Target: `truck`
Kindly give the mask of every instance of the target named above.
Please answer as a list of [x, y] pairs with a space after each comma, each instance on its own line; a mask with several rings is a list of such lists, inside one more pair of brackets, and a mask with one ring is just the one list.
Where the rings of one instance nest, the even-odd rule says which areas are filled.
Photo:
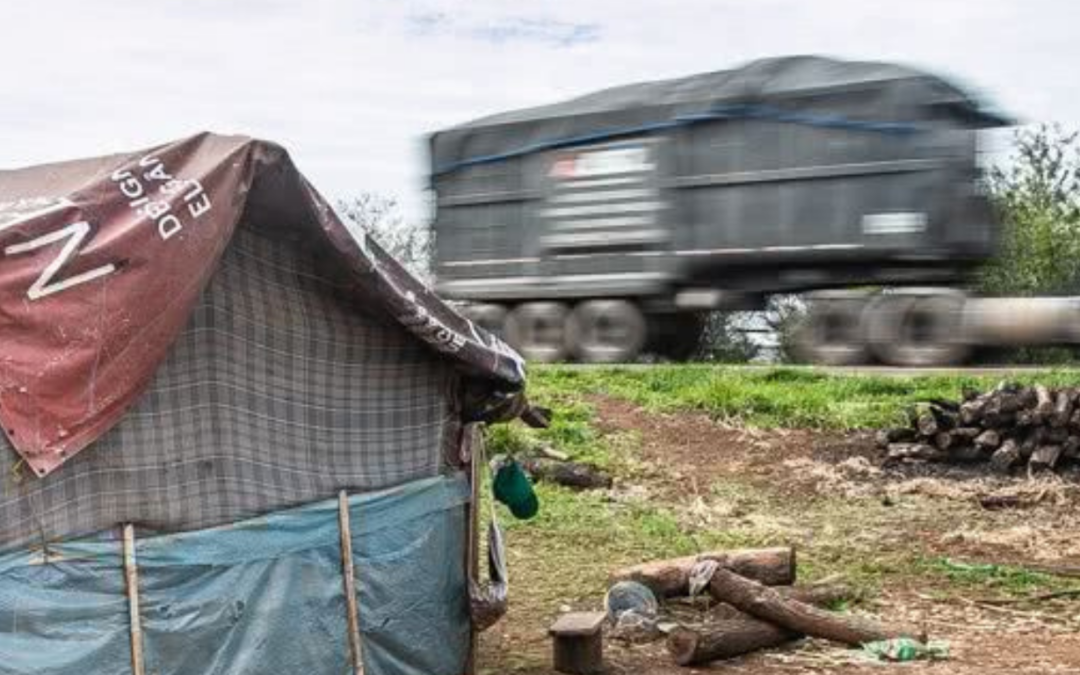
[[759, 59], [735, 69], [610, 88], [559, 103], [497, 114], [436, 132], [429, 137], [436, 291], [461, 305], [472, 320], [499, 334], [528, 359], [538, 361], [624, 362], [648, 352], [671, 359], [686, 359], [698, 346], [707, 312], [761, 309], [774, 294], [807, 294], [810, 309], [797, 338], [803, 353], [814, 362], [836, 365], [881, 362], [898, 366], [938, 366], [962, 362], [977, 346], [1080, 342], [1077, 301], [1069, 298], [978, 298], [964, 292], [974, 271], [997, 254], [1000, 230], [983, 183], [979, 148], [987, 130], [1012, 125], [1012, 120], [957, 84], [929, 72], [891, 63], [845, 61], [813, 55]]

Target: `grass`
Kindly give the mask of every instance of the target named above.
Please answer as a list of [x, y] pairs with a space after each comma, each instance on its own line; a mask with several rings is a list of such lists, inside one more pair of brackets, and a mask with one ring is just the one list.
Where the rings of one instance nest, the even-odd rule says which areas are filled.
[[927, 562], [927, 572], [945, 577], [952, 587], [959, 591], [966, 590], [991, 591], [1010, 596], [1022, 596], [1049, 589], [1059, 590], [1076, 587], [1080, 584], [1049, 575], [1014, 566], [993, 564], [975, 564], [956, 561], [946, 558], [937, 558]]
[[[735, 368], [710, 365], [659, 365], [647, 368], [606, 367], [602, 368], [577, 368], [562, 366], [534, 366], [529, 383], [536, 401], [569, 396], [577, 401], [582, 394], [603, 394], [631, 401], [651, 411], [696, 410], [730, 422], [765, 428], [851, 429], [880, 427], [902, 422], [904, 408], [934, 397], [957, 398], [965, 387], [987, 389], [996, 385], [1002, 377], [830, 375], [803, 368]], [[1036, 374], [1026, 373], [1008, 379], [1024, 383], [1038, 381], [1048, 385], [1080, 385], [1080, 374], [1073, 370], [1058, 370]]]
[[[788, 494], [781, 481], [774, 485], [737, 475], [703, 487], [700, 495], [689, 495], [670, 476], [682, 467], [646, 464], [642, 456], [640, 431], [602, 429], [596, 424], [595, 394], [625, 399], [642, 406], [644, 416], [659, 412], [702, 411], [726, 421], [757, 427], [806, 427], [835, 430], [881, 426], [902, 420], [904, 407], [929, 398], [958, 396], [965, 385], [982, 389], [996, 385], [1000, 378], [831, 376], [803, 369], [735, 369], [712, 366], [659, 366], [651, 368], [534, 367], [530, 381], [531, 399], [556, 411], [555, 423], [547, 430], [530, 430], [519, 424], [495, 426], [488, 431], [488, 453], [526, 454], [538, 445], [550, 445], [577, 460], [597, 464], [616, 476], [618, 484], [644, 487], [641, 493], [576, 492], [542, 483], [536, 486], [542, 508], [531, 521], [516, 521], [502, 505], [495, 508], [507, 533], [511, 586], [510, 616], [483, 638], [484, 660], [490, 673], [547, 673], [543, 665], [550, 657], [545, 628], [561, 607], [599, 609], [610, 571], [633, 563], [714, 549], [792, 544], [798, 549], [800, 581], [806, 582], [839, 573], [866, 598], [882, 590], [911, 589], [940, 600], [1025, 597], [1036, 593], [1080, 587], [1080, 582], [1038, 573], [1015, 566], [969, 562], [957, 551], [945, 551], [930, 543], [959, 524], [1004, 525], [974, 504], [948, 502], [923, 495], [903, 496], [897, 504], [887, 505], [877, 498]], [[1080, 376], [1070, 371], [1016, 377], [1017, 381], [1062, 385], [1080, 383]]]

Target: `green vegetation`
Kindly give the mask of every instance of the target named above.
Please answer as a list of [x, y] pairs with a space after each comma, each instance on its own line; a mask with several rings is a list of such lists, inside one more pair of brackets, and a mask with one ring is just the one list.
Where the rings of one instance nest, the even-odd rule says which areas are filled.
[[1041, 126], [1036, 128], [1019, 130], [1014, 137], [1014, 155], [1009, 163], [990, 172], [988, 186], [991, 197], [1003, 223], [1002, 250], [997, 259], [985, 268], [981, 281], [982, 292], [1004, 295], [1026, 295], [1075, 293], [1080, 277], [1080, 136], [1052, 126]]
[[942, 575], [948, 579], [952, 586], [958, 590], [968, 590], [973, 589], [998, 592], [1008, 595], [1023, 596], [1052, 587], [1057, 588], [1075, 587], [1079, 584], [1048, 575], [1013, 566], [993, 564], [975, 564], [960, 562], [944, 558], [929, 561], [928, 568], [930, 572]]
[[[888, 501], [873, 493], [816, 492], [789, 481], [784, 464], [776, 463], [768, 474], [718, 472], [690, 490], [685, 477], [693, 469], [645, 450], [651, 414], [702, 411], [727, 421], [757, 427], [815, 427], [833, 430], [894, 422], [905, 406], [927, 398], [959, 396], [963, 387], [989, 388], [997, 384], [999, 377], [895, 377], [833, 376], [802, 368], [763, 369], [701, 365], [640, 368], [599, 368], [535, 367], [530, 377], [531, 399], [556, 409], [555, 424], [548, 430], [531, 430], [520, 424], [494, 426], [488, 432], [488, 453], [525, 454], [544, 443], [578, 460], [598, 464], [616, 476], [616, 490], [579, 492], [544, 484], [535, 486], [542, 506], [536, 519], [517, 522], [502, 505], [495, 508], [507, 534], [511, 584], [510, 614], [498, 628], [483, 635], [483, 651], [491, 673], [540, 673], [550, 656], [545, 628], [562, 605], [583, 609], [599, 609], [610, 571], [633, 563], [715, 549], [792, 544], [798, 548], [799, 578], [804, 583], [838, 574], [860, 592], [861, 602], [883, 591], [903, 594], [906, 590], [945, 604], [1001, 598], [1026, 608], [1022, 599], [1046, 592], [1080, 588], [1080, 581], [1040, 573], [997, 561], [995, 549], [966, 545], [952, 551], [949, 536], [962, 525], [967, 532], [1010, 528], [1018, 522], [1008, 514], [983, 510], [975, 503], [919, 494], [899, 494]], [[640, 420], [618, 429], [596, 419], [602, 397], [626, 399], [641, 406]], [[1080, 383], [1080, 372], [1060, 370], [1025, 374], [1015, 379], [1056, 385]], [[1025, 556], [1003, 549], [1004, 560], [1015, 562]]]
[[[800, 428], [833, 429], [873, 428], [901, 422], [906, 407], [929, 399], [959, 397], [964, 387], [987, 389], [996, 385], [1002, 377], [828, 375], [808, 368], [729, 368], [703, 365], [660, 365], [646, 368], [628, 367], [578, 368], [559, 366], [535, 367], [530, 377], [534, 400], [554, 402], [561, 413], [560, 400], [580, 401], [581, 394], [601, 394], [631, 401], [651, 411], [699, 410], [726, 422], [766, 428]], [[1080, 385], [1080, 372], [1061, 370], [1035, 374], [1027, 373], [1007, 379], [1023, 382], [1039, 381], [1051, 385]], [[575, 408], [575, 414], [586, 414], [588, 410]]]

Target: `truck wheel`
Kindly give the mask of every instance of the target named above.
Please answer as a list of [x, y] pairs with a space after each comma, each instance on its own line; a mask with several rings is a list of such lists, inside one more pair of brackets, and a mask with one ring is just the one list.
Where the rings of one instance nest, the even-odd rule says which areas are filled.
[[929, 367], [954, 365], [964, 360], [970, 353], [970, 346], [957, 339], [962, 333], [962, 314], [965, 297], [960, 293], [939, 293], [931, 295], [901, 294], [880, 297], [869, 309], [867, 318], [869, 338], [873, 352], [881, 361], [893, 365], [907, 367]]
[[534, 302], [520, 305], [510, 312], [505, 323], [505, 337], [507, 342], [529, 361], [548, 363], [562, 361], [567, 357], [566, 336], [567, 309], [564, 304], [552, 302]]
[[614, 363], [631, 361], [640, 353], [647, 337], [647, 326], [644, 316], [634, 303], [621, 300], [595, 300], [581, 303], [571, 313], [567, 326], [567, 337], [571, 350], [576, 357], [587, 363]]
[[812, 301], [807, 316], [798, 330], [796, 337], [796, 351], [800, 357], [812, 363], [833, 366], [856, 365], [866, 363], [869, 358], [869, 351], [864, 337], [862, 315], [867, 301], [862, 297], [840, 297]]
[[508, 313], [505, 307], [495, 304], [478, 304], [465, 306], [462, 313], [475, 324], [491, 333], [505, 339], [504, 330]]
[[705, 326], [706, 315], [699, 313], [674, 313], [653, 315], [648, 316], [649, 336], [646, 350], [673, 361], [686, 361], [694, 357], [699, 351]]

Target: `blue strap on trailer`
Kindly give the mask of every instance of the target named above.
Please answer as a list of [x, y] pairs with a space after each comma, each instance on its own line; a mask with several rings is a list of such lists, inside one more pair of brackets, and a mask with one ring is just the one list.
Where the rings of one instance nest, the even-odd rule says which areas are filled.
[[539, 152], [590, 144], [622, 137], [649, 134], [697, 124], [717, 121], [743, 119], [760, 120], [870, 133], [897, 135], [908, 135], [924, 131], [924, 127], [916, 123], [879, 121], [854, 119], [838, 115], [792, 111], [774, 106], [759, 104], [730, 104], [716, 106], [701, 112], [678, 115], [671, 120], [599, 130], [591, 133], [534, 142], [506, 152], [471, 157], [436, 168], [432, 173], [437, 177], [468, 167], [499, 162]]

